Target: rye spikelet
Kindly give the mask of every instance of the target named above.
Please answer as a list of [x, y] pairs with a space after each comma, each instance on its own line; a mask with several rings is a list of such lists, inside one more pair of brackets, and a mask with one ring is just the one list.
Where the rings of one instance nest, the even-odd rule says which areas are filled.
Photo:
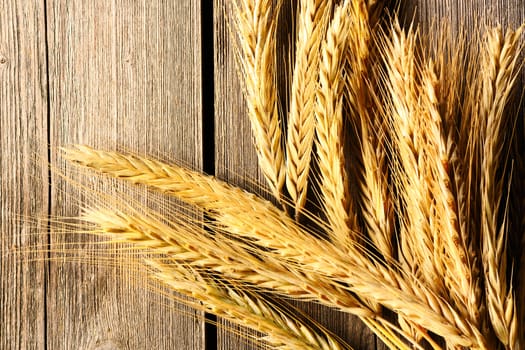
[[290, 110], [288, 120], [288, 128], [286, 154], [286, 183], [288, 191], [295, 205], [295, 213], [298, 218], [306, 200], [308, 185], [308, 178], [315, 127], [315, 102], [317, 86], [317, 78], [320, 56], [319, 52], [322, 40], [331, 14], [332, 6], [332, 0], [301, 0], [299, 7], [295, 60], [292, 80]]
[[248, 109], [248, 115], [250, 120], [260, 167], [269, 184], [271, 191], [277, 199], [281, 200], [281, 192], [285, 179], [284, 154], [282, 147], [281, 132], [281, 123], [278, 110], [276, 75], [276, 30], [279, 5], [275, 9], [271, 0], [232, 0], [234, 32], [237, 36], [237, 53]]

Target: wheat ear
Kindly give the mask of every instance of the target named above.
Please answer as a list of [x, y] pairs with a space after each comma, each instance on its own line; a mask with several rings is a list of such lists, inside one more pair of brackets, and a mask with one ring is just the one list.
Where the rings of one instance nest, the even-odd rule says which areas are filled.
[[[327, 306], [364, 317], [370, 317], [375, 315], [343, 288], [320, 275], [297, 273], [291, 273], [288, 267], [273, 258], [267, 256], [263, 263], [260, 258], [250, 252], [251, 249], [239, 242], [235, 242], [212, 227], [213, 237], [201, 226], [188, 217], [181, 219], [182, 213], [178, 213], [167, 224], [156, 218], [157, 214], [151, 210], [146, 213], [133, 212], [129, 214], [124, 211], [109, 210], [100, 208], [86, 209], [82, 217], [84, 221], [96, 225], [96, 229], [116, 241], [133, 244], [134, 249], [149, 249], [148, 253], [163, 254], [180, 264], [189, 265], [197, 269], [213, 271], [230, 280], [235, 280], [237, 284], [246, 283], [246, 288], [253, 288], [307, 301], [316, 301]], [[125, 211], [133, 210], [129, 208]]]
[[157, 254], [166, 256], [179, 264], [191, 266], [199, 270], [214, 271], [229, 280], [233, 280], [247, 289], [261, 290], [299, 299], [313, 301], [347, 312], [357, 315], [387, 344], [396, 349], [408, 349], [399, 338], [390, 324], [376, 315], [344, 288], [320, 275], [296, 271], [290, 272], [289, 266], [283, 266], [273, 258], [266, 256], [263, 265], [259, 258], [250, 254], [240, 242], [235, 242], [211, 228], [214, 233], [212, 239], [203, 227], [192, 223], [192, 219], [188, 217], [181, 219], [181, 213], [171, 219], [169, 225], [158, 220], [151, 210], [144, 214], [136, 212], [130, 215], [120, 211], [101, 209], [86, 209], [82, 217], [84, 221], [96, 225], [96, 229], [116, 241], [133, 244], [134, 249], [146, 249], [146, 254]]
[[[345, 163], [345, 156], [343, 148], [343, 108], [345, 80], [343, 79], [347, 52], [352, 30], [361, 15], [356, 8], [362, 6], [352, 1], [347, 0], [337, 6], [323, 42], [319, 78], [320, 84], [317, 95], [317, 151], [319, 163], [319, 169], [321, 200], [330, 228], [328, 233], [333, 243], [344, 250], [360, 241], [361, 236], [357, 233], [358, 224], [353, 202], [349, 191]], [[378, 306], [365, 300], [373, 309], [380, 310]], [[361, 55], [355, 51], [354, 55]]]
[[513, 288], [507, 281], [507, 252], [506, 248], [507, 236], [507, 224], [498, 220], [504, 201], [504, 179], [496, 174], [505, 156], [505, 109], [517, 75], [516, 70], [518, 58], [522, 48], [519, 39], [523, 27], [515, 31], [510, 31], [504, 36], [499, 28], [488, 31], [484, 58], [481, 109], [482, 136], [483, 150], [481, 176], [481, 210], [482, 260], [485, 279], [486, 298], [490, 319], [499, 340], [509, 349], [515, 349], [517, 345], [517, 315]]
[[317, 94], [316, 117], [317, 121], [316, 132], [316, 144], [320, 183], [321, 200], [330, 228], [329, 233], [333, 242], [339, 246], [344, 248], [356, 240], [357, 221], [348, 187], [347, 175], [345, 169], [345, 156], [341, 140], [343, 136], [343, 91], [344, 85], [341, 79], [343, 73], [344, 63], [351, 21], [350, 12], [351, 1], [347, 0], [336, 8], [333, 19], [330, 24], [322, 48], [322, 56], [319, 73], [319, 87]]
[[468, 252], [459, 230], [459, 216], [454, 195], [451, 186], [452, 182], [449, 173], [449, 161], [446, 137], [443, 128], [443, 119], [439, 110], [440, 101], [437, 94], [440, 89], [433, 62], [429, 61], [422, 71], [420, 96], [422, 107], [422, 114], [424, 121], [427, 142], [424, 146], [429, 172], [428, 179], [433, 196], [433, 208], [430, 212], [430, 230], [439, 232], [438, 241], [434, 242], [440, 249], [436, 260], [440, 261], [442, 265], [439, 269], [442, 273], [452, 299], [464, 317], [475, 323], [479, 322], [478, 300], [473, 282], [473, 273], [468, 260]]
[[[427, 164], [433, 162], [428, 153], [433, 147], [428, 145], [427, 126], [431, 112], [438, 117], [435, 105], [429, 102], [430, 97], [420, 99], [421, 94], [430, 93], [436, 97], [432, 86], [430, 91], [422, 90], [419, 83], [421, 71], [420, 63], [415, 54], [417, 34], [411, 29], [405, 34], [396, 22], [391, 30], [391, 38], [386, 38], [384, 44], [386, 73], [385, 74], [386, 98], [390, 100], [391, 118], [390, 123], [394, 156], [392, 172], [399, 196], [397, 205], [400, 215], [400, 245], [399, 254], [404, 270], [416, 276], [438, 295], [447, 297], [442, 277], [445, 273], [442, 263], [443, 251], [439, 232], [436, 227], [433, 193], [429, 180], [432, 179], [432, 171]], [[425, 335], [409, 320], [401, 316], [399, 320], [401, 328], [417, 337]], [[461, 315], [466, 314], [461, 307]]]
[[[221, 283], [203, 275], [189, 266], [162, 262], [162, 260], [146, 259], [145, 263], [149, 266], [153, 278], [165, 285], [180, 293], [197, 300], [184, 302], [195, 308], [209, 312], [235, 323], [266, 334], [254, 340], [261, 341], [275, 349], [291, 350], [300, 349], [333, 349], [352, 349], [347, 345], [342, 343], [326, 332], [322, 332], [318, 329], [314, 329], [275, 306], [256, 295], [238, 288]], [[292, 308], [288, 304], [286, 308]]]
[[292, 220], [285, 212], [278, 209], [269, 202], [208, 176], [188, 170], [156, 161], [110, 152], [97, 151], [85, 146], [79, 146], [63, 150], [65, 158], [82, 165], [116, 177], [122, 178], [134, 183], [143, 183], [164, 193], [175, 195], [186, 202], [207, 210], [217, 226], [236, 236], [266, 249], [258, 253], [288, 262], [289, 269], [295, 268], [311, 275], [322, 275], [346, 284], [348, 289], [361, 297], [378, 302], [420, 325], [446, 338], [455, 345], [484, 347], [486, 341], [479, 331], [470, 322], [463, 320], [451, 306], [432, 291], [412, 278], [380, 264], [374, 264], [359, 247], [355, 246], [350, 252], [343, 252], [332, 245], [316, 238]]
[[319, 65], [320, 47], [330, 17], [332, 6], [332, 0], [300, 0], [297, 28], [297, 38], [295, 48], [295, 62], [293, 71], [290, 101], [290, 110], [288, 118], [288, 129], [286, 146], [286, 183], [288, 191], [295, 205], [296, 219], [300, 214], [306, 201], [308, 185], [308, 179], [313, 141], [315, 130], [315, 102], [317, 86], [317, 74]]
[[351, 9], [352, 27], [350, 31], [347, 59], [347, 88], [349, 98], [351, 119], [356, 127], [359, 135], [360, 156], [361, 166], [357, 174], [360, 199], [359, 203], [367, 234], [381, 254], [389, 260], [393, 257], [392, 237], [393, 225], [393, 212], [389, 195], [386, 162], [386, 150], [383, 143], [385, 124], [378, 100], [373, 91], [372, 72], [368, 69], [373, 59], [372, 55], [374, 48], [372, 38], [375, 34], [373, 28], [376, 24], [374, 18], [375, 7], [373, 2], [361, 0], [352, 1]]
[[438, 232], [432, 232], [429, 223], [431, 201], [426, 176], [425, 162], [423, 150], [423, 129], [419, 117], [420, 109], [418, 97], [420, 90], [417, 80], [420, 69], [415, 55], [417, 34], [411, 29], [406, 33], [401, 31], [399, 24], [395, 23], [391, 31], [391, 38], [387, 38], [384, 45], [386, 70], [385, 77], [386, 100], [390, 100], [391, 121], [389, 121], [392, 137], [392, 148], [395, 152], [392, 164], [393, 179], [397, 189], [398, 197], [398, 211], [403, 214], [400, 218], [400, 244], [399, 255], [405, 270], [417, 276], [431, 286], [436, 293], [440, 294], [443, 289], [440, 272], [435, 264], [434, 242]]
[[237, 38], [238, 59], [248, 108], [248, 112], [253, 134], [260, 167], [268, 182], [272, 192], [277, 199], [281, 199], [281, 192], [285, 179], [284, 155], [281, 137], [281, 123], [278, 110], [276, 75], [276, 31], [278, 12], [272, 5], [272, 0], [233, 0], [232, 4], [233, 14], [233, 25]]
[[[476, 35], [469, 40], [477, 44], [466, 46], [465, 29], [461, 29], [461, 34], [458, 38], [452, 35], [450, 26], [446, 22], [440, 27], [435, 27], [427, 41], [430, 45], [434, 44], [437, 79], [439, 83], [435, 88], [439, 100], [438, 104], [442, 118], [442, 132], [448, 157], [447, 164], [453, 201], [449, 203], [450, 208], [455, 209], [457, 216], [456, 229], [459, 235], [458, 246], [462, 244], [465, 254], [466, 266], [470, 271], [471, 280], [467, 278], [463, 281], [470, 284], [470, 296], [467, 302], [462, 303], [467, 306], [468, 318], [477, 325], [483, 324], [486, 318], [482, 293], [480, 269], [480, 255], [477, 230], [471, 226], [472, 212], [470, 204], [476, 200], [470, 194], [471, 173], [478, 173], [464, 160], [468, 159], [465, 146], [468, 130], [461, 130], [461, 123], [466, 121], [468, 128], [475, 128], [468, 122], [471, 105], [476, 97], [468, 91], [476, 91], [476, 81], [479, 74], [477, 68], [479, 61], [479, 53], [475, 52], [479, 43], [479, 37]], [[452, 269], [446, 269], [445, 274], [451, 273]], [[454, 288], [455, 292], [461, 288]]]

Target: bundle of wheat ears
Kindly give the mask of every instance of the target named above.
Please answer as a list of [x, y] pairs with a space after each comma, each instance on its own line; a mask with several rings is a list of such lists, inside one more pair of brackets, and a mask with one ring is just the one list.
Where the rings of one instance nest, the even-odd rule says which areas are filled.
[[146, 267], [151, 278], [186, 296], [188, 305], [258, 331], [253, 340], [272, 349], [346, 349], [350, 346], [296, 310], [289, 299], [310, 300], [358, 317], [391, 349], [434, 348], [525, 349], [525, 260], [514, 247], [525, 247], [525, 184], [523, 156], [519, 153], [523, 127], [519, 111], [511, 104], [521, 67], [522, 27], [512, 32], [486, 26], [467, 35], [446, 25], [436, 25], [429, 35], [420, 34], [414, 26], [401, 26], [395, 15], [386, 13], [380, 0], [300, 0], [295, 18], [293, 53], [285, 89], [278, 86], [281, 56], [276, 43], [280, 5], [271, 0], [234, 0], [227, 9], [258, 160], [273, 198], [272, 202], [198, 172], [147, 158], [77, 146], [62, 149], [63, 157], [83, 167], [145, 187], [182, 200], [165, 204], [162, 212], [130, 202], [103, 199], [85, 209], [81, 217], [90, 232], [108, 237], [107, 243], [130, 244], [133, 257]]

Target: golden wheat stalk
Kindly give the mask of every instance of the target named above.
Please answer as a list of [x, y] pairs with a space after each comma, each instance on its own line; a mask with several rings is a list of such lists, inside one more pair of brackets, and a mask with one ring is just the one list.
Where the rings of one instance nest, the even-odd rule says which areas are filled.
[[233, 0], [232, 4], [233, 14], [233, 25], [237, 38], [237, 54], [248, 108], [248, 115], [250, 120], [260, 167], [269, 184], [271, 191], [277, 199], [281, 200], [281, 191], [285, 181], [284, 156], [281, 137], [281, 122], [279, 118], [276, 82], [276, 32], [279, 4], [275, 10], [271, 0]]
[[507, 281], [507, 251], [506, 247], [507, 237], [507, 219], [502, 222], [497, 218], [500, 214], [505, 196], [504, 180], [497, 173], [501, 163], [506, 155], [505, 150], [504, 129], [506, 124], [505, 108], [517, 77], [516, 66], [522, 47], [519, 40], [523, 27], [515, 31], [508, 31], [504, 38], [500, 28], [488, 30], [486, 43], [483, 68], [485, 72], [482, 86], [481, 113], [481, 138], [483, 152], [481, 168], [481, 228], [482, 260], [485, 279], [486, 298], [490, 319], [499, 340], [509, 349], [517, 348], [517, 339], [518, 335], [516, 305], [513, 288]]
[[297, 272], [290, 273], [289, 269], [276, 262], [270, 257], [265, 257], [264, 263], [258, 258], [244, 251], [245, 247], [238, 242], [234, 242], [214, 231], [213, 238], [209, 237], [206, 230], [197, 223], [192, 224], [192, 219], [188, 217], [183, 218], [181, 213], [171, 219], [169, 225], [155, 218], [155, 213], [151, 210], [143, 214], [136, 211], [130, 215], [115, 209], [92, 209], [84, 210], [83, 220], [97, 226], [94, 232], [100, 232], [112, 238], [112, 241], [133, 244], [133, 250], [142, 250], [145, 255], [162, 255], [179, 264], [192, 267], [197, 270], [214, 271], [247, 289], [265, 290], [272, 293], [278, 293], [283, 296], [318, 302], [339, 310], [357, 315], [387, 344], [396, 349], [408, 349], [399, 338], [392, 326], [362, 304], [343, 288], [334, 283], [327, 282], [323, 276]]
[[374, 14], [377, 10], [374, 2], [359, 0], [352, 2], [350, 13], [353, 20], [348, 43], [348, 52], [346, 56], [348, 72], [346, 82], [346, 88], [349, 99], [351, 119], [357, 130], [359, 137], [358, 147], [361, 153], [361, 165], [356, 176], [359, 182], [360, 207], [367, 233], [377, 249], [386, 258], [390, 260], [393, 256], [392, 238], [393, 224], [393, 212], [390, 201], [386, 168], [386, 150], [382, 142], [385, 125], [379, 106], [374, 106], [374, 103], [379, 103], [372, 89], [372, 72], [370, 72], [369, 66], [373, 60], [372, 53], [375, 48], [372, 39], [375, 25]]
[[[261, 337], [253, 335], [254, 339], [276, 349], [290, 350], [303, 349], [324, 349], [328, 350], [351, 349], [348, 345], [343, 343], [321, 328], [314, 329], [279, 308], [274, 303], [270, 303], [255, 294], [219, 282], [186, 265], [167, 263], [162, 260], [146, 259], [145, 263], [149, 266], [153, 277], [161, 283], [180, 293], [196, 300], [184, 302], [197, 309], [212, 313], [239, 325], [264, 333]], [[294, 308], [290, 305], [286, 305], [287, 310]]]
[[[193, 223], [190, 217], [182, 218], [182, 213], [177, 213], [176, 217], [170, 218], [169, 224], [161, 222], [153, 210], [143, 213], [135, 211], [130, 214], [114, 209], [92, 208], [85, 211], [82, 217], [83, 221], [96, 225], [96, 230], [119, 242], [132, 243], [135, 249], [151, 249], [147, 253], [162, 254], [181, 264], [219, 273], [229, 280], [234, 280], [239, 284], [246, 284], [246, 288], [252, 288], [308, 301], [315, 301], [336, 309], [365, 317], [375, 316], [372, 312], [366, 308], [344, 288], [319, 275], [296, 272], [292, 273], [287, 266], [282, 264], [274, 258], [268, 257], [263, 261], [251, 252], [249, 247], [228, 238], [212, 227], [214, 233], [211, 237], [204, 227], [197, 222]], [[125, 211], [133, 211], [130, 207]]]
[[[235, 242], [215, 231], [212, 239], [203, 226], [190, 217], [184, 217], [182, 213], [176, 213], [167, 224], [156, 218], [158, 214], [149, 209], [146, 214], [127, 208], [134, 213], [128, 214], [113, 207], [111, 209], [95, 208], [85, 209], [81, 219], [86, 222], [95, 226], [91, 233], [101, 233], [112, 239], [106, 243], [117, 242], [131, 244], [136, 256], [160, 256], [168, 258], [173, 262], [185, 266], [190, 266], [197, 271], [214, 271], [229, 281], [234, 281], [245, 290], [259, 290], [304, 300], [314, 301], [342, 311], [357, 315], [392, 349], [409, 349], [397, 335], [398, 331], [389, 323], [376, 315], [344, 289], [333, 283], [327, 283], [323, 277], [310, 274], [303, 274], [299, 271], [290, 272], [288, 268], [283, 268], [267, 256], [262, 264], [260, 259], [244, 251], [242, 244]], [[408, 341], [412, 341], [407, 335], [403, 335]]]
[[439, 110], [440, 102], [436, 93], [440, 90], [432, 59], [423, 69], [421, 75], [421, 89], [420, 98], [423, 109], [421, 115], [425, 122], [424, 133], [428, 142], [422, 146], [425, 153], [429, 170], [427, 180], [430, 184], [430, 189], [433, 196], [433, 209], [429, 211], [430, 217], [430, 230], [439, 232], [438, 241], [433, 243], [439, 246], [439, 251], [436, 261], [442, 265], [438, 270], [441, 271], [451, 298], [455, 303], [456, 308], [461, 312], [464, 317], [477, 324], [479, 320], [478, 301], [475, 287], [472, 283], [473, 279], [473, 274], [468, 261], [468, 253], [459, 231], [459, 216], [451, 186], [452, 181], [449, 175], [449, 161], [445, 135], [442, 125], [443, 119]]
[[[349, 190], [345, 165], [345, 156], [343, 146], [343, 109], [345, 80], [343, 79], [345, 71], [346, 56], [349, 51], [348, 46], [352, 36], [352, 30], [357, 30], [355, 23], [361, 21], [360, 17], [365, 16], [354, 7], [359, 7], [363, 4], [347, 0], [337, 6], [323, 42], [322, 53], [319, 75], [320, 86], [317, 94], [317, 141], [316, 145], [319, 163], [321, 200], [330, 228], [328, 232], [332, 242], [343, 250], [347, 250], [349, 246], [357, 244], [361, 238], [357, 231], [358, 227], [357, 217]], [[365, 299], [371, 308], [381, 312], [378, 306]]]
[[352, 19], [350, 13], [351, 0], [346, 0], [336, 8], [333, 19], [330, 24], [322, 48], [322, 57], [319, 72], [319, 88], [317, 92], [316, 117], [317, 121], [316, 132], [316, 144], [320, 183], [321, 201], [330, 227], [329, 234], [334, 243], [343, 248], [352, 244], [357, 238], [357, 220], [349, 192], [348, 183], [345, 167], [345, 156], [343, 148], [343, 90], [344, 84], [341, 78], [343, 71], [346, 51]]
[[379, 264], [373, 264], [360, 247], [355, 247], [349, 254], [338, 249], [332, 245], [316, 238], [269, 202], [205, 175], [156, 161], [110, 152], [97, 151], [85, 146], [79, 146], [63, 150], [65, 157], [71, 161], [113, 176], [125, 179], [131, 182], [145, 184], [162, 192], [174, 195], [185, 201], [208, 211], [219, 227], [240, 238], [244, 238], [253, 244], [263, 247], [258, 253], [286, 261], [288, 266], [314, 275], [319, 274], [348, 285], [349, 290], [364, 298], [378, 302], [402, 315], [420, 326], [446, 338], [453, 345], [485, 347], [486, 341], [478, 329], [469, 322], [462, 319], [452, 307], [427, 287], [419, 283], [410, 276]]
[[286, 183], [288, 191], [295, 205], [295, 216], [298, 218], [306, 202], [311, 155], [315, 129], [315, 102], [317, 86], [317, 75], [320, 57], [320, 46], [331, 14], [332, 0], [300, 0], [297, 29], [297, 37], [295, 49], [295, 62], [293, 71], [290, 101], [290, 110], [288, 118], [288, 129], [286, 146]]
[[[470, 271], [471, 279], [462, 281], [471, 285], [470, 297], [467, 302], [468, 314], [464, 316], [479, 326], [485, 323], [486, 315], [483, 297], [481, 273], [478, 229], [473, 226], [477, 216], [476, 210], [471, 204], [477, 200], [471, 189], [472, 185], [479, 186], [475, 179], [478, 172], [471, 162], [473, 154], [468, 151], [469, 137], [475, 133], [475, 127], [469, 122], [472, 109], [477, 102], [476, 86], [480, 75], [478, 70], [479, 58], [479, 38], [477, 29], [470, 40], [471, 45], [467, 45], [466, 33], [465, 29], [460, 29], [459, 37], [453, 35], [449, 24], [445, 22], [438, 27], [435, 23], [429, 36], [425, 42], [434, 50], [430, 54], [436, 64], [437, 79], [439, 83], [435, 88], [440, 101], [438, 105], [442, 118], [442, 126], [446, 148], [448, 156], [447, 166], [450, 177], [450, 186], [453, 193], [453, 202], [448, 203], [457, 212], [457, 230], [460, 236], [456, 244], [464, 246], [465, 251], [466, 265]], [[445, 273], [452, 271], [447, 269]]]
[[[400, 214], [400, 248], [399, 253], [404, 270], [415, 275], [436, 294], [449, 300], [443, 277], [447, 274], [444, 264], [446, 255], [440, 232], [442, 228], [439, 224], [442, 219], [437, 213], [435, 203], [442, 203], [433, 199], [435, 190], [442, 190], [438, 183], [437, 189], [432, 188], [432, 180], [441, 174], [431, 167], [435, 162], [435, 155], [429, 153], [436, 146], [442, 146], [440, 130], [436, 125], [438, 135], [433, 135], [427, 132], [428, 124], [441, 122], [435, 99], [434, 80], [420, 67], [421, 63], [416, 57], [415, 46], [417, 35], [411, 28], [405, 35], [396, 23], [390, 32], [391, 38], [385, 41], [386, 89], [391, 105], [392, 148], [395, 153], [395, 161], [393, 165], [393, 172], [399, 195], [398, 209]], [[400, 316], [399, 320], [401, 328], [417, 337], [425, 335], [408, 319]], [[462, 316], [467, 313], [463, 304], [464, 299], [459, 298], [459, 312]], [[439, 142], [435, 145], [429, 145], [432, 141]], [[426, 86], [419, 85], [421, 80]]]
[[435, 263], [435, 250], [434, 242], [438, 233], [432, 231], [429, 223], [431, 199], [426, 177], [425, 160], [422, 147], [424, 139], [422, 132], [424, 126], [420, 124], [419, 116], [420, 112], [418, 95], [420, 89], [417, 83], [420, 68], [416, 56], [415, 49], [417, 34], [411, 29], [405, 34], [397, 23], [392, 26], [391, 36], [384, 45], [386, 70], [386, 99], [390, 99], [390, 109], [391, 119], [388, 124], [392, 131], [392, 148], [395, 152], [394, 159], [392, 166], [393, 176], [398, 194], [398, 212], [402, 214], [400, 218], [400, 246], [399, 253], [402, 263], [406, 271], [414, 274], [424, 281], [439, 295], [444, 290], [441, 279], [441, 273]]

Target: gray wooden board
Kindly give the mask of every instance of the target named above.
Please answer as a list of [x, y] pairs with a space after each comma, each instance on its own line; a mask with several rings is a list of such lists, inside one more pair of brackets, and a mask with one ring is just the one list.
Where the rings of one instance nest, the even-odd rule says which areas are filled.
[[45, 265], [42, 261], [42, 254], [34, 254], [32, 263], [25, 256], [24, 251], [41, 248], [47, 243], [46, 234], [38, 234], [37, 218], [46, 216], [48, 205], [47, 170], [45, 164], [34, 160], [47, 158], [47, 80], [45, 46], [44, 1], [35, 1], [1, 0], [0, 5], [0, 209], [0, 349], [45, 349]]
[[[106, 149], [120, 149], [178, 159], [199, 168], [202, 160], [201, 149], [200, 6], [196, 1], [117, 1], [49, 0], [47, 4], [48, 21], [51, 147], [82, 143]], [[187, 310], [178, 311], [176, 304], [144, 288], [145, 277], [102, 264], [78, 264], [51, 261], [50, 268], [47, 307], [48, 349], [203, 349], [204, 327], [197, 314]], [[52, 179], [51, 215], [68, 216], [78, 214], [78, 207], [89, 201], [76, 188], [54, 175]], [[51, 237], [52, 249], [61, 250], [64, 242], [81, 242], [83, 260], [94, 251], [96, 238], [61, 235], [57, 233]], [[127, 190], [114, 182], [93, 179], [87, 179], [94, 190], [110, 193]], [[70, 175], [74, 171], [54, 156], [51, 163]]]

